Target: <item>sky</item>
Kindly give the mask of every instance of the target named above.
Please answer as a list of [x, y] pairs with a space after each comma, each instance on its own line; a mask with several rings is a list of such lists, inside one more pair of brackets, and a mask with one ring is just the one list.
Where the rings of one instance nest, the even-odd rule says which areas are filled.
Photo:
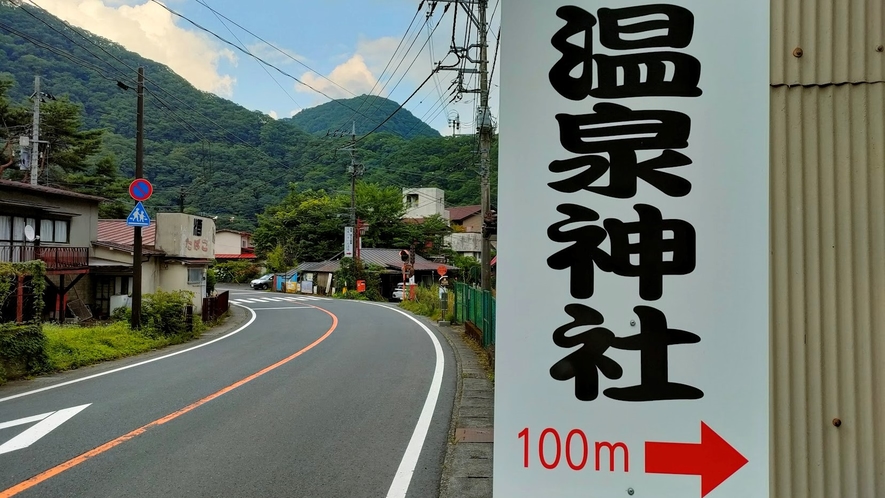
[[[278, 119], [334, 99], [372, 93], [402, 103], [431, 75], [437, 62], [455, 66], [459, 58], [448, 52], [454, 35], [458, 45], [463, 45], [469, 19], [462, 7], [456, 11], [453, 4], [446, 13], [440, 2], [431, 16], [428, 2], [418, 11], [420, 0], [163, 0], [164, 5], [233, 44], [233, 46], [169, 12], [153, 0], [27, 0], [70, 23], [113, 41], [145, 57], [164, 64], [189, 81], [194, 86]], [[434, 74], [404, 107], [444, 134], [452, 134], [451, 120], [460, 122], [459, 134], [474, 134], [476, 93], [464, 93], [459, 101], [450, 104], [450, 86], [458, 73], [444, 70]], [[490, 20], [489, 59], [496, 53], [500, 10], [499, 1], [490, 0], [488, 14]], [[492, 74], [490, 105], [493, 118], [497, 119], [498, 75]], [[236, 47], [246, 50], [282, 70], [286, 75], [262, 64]], [[476, 75], [465, 75], [464, 88], [477, 88]], [[473, 26], [470, 43], [476, 43], [476, 30]], [[411, 30], [397, 50], [411, 23]], [[247, 33], [225, 17], [253, 33]], [[477, 49], [471, 57], [478, 58]]]

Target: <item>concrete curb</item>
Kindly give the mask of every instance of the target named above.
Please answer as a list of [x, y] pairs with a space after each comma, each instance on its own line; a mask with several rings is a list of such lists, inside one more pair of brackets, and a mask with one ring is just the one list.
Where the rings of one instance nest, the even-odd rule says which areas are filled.
[[494, 397], [494, 388], [485, 371], [479, 362], [475, 352], [464, 341], [469, 340], [462, 333], [448, 326], [438, 325], [437, 327], [452, 347], [458, 366], [458, 385], [454, 402], [449, 440], [443, 467], [439, 498], [492, 498]]

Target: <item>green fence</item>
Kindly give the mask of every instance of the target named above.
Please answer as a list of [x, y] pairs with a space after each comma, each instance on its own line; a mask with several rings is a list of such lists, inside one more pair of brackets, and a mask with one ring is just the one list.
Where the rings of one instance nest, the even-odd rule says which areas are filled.
[[484, 291], [478, 288], [471, 287], [463, 283], [455, 283], [455, 316], [457, 321], [463, 323], [469, 321], [482, 331], [484, 348], [495, 344], [495, 325], [496, 308], [495, 299], [489, 291]]

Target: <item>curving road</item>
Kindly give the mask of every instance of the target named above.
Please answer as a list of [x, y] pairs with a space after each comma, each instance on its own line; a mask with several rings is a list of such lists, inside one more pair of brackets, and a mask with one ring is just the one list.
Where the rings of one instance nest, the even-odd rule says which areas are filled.
[[233, 289], [230, 297], [247, 310], [248, 321], [236, 329], [162, 352], [0, 388], [0, 497], [261, 497], [274, 496], [301, 497], [433, 498], [437, 496], [456, 382], [454, 361], [448, 344], [435, 329], [391, 306]]

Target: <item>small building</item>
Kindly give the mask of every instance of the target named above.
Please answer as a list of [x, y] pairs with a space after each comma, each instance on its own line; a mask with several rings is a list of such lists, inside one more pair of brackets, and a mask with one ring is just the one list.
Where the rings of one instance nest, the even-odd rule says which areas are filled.
[[[180, 213], [159, 213], [149, 227], [142, 228], [142, 294], [152, 293], [158, 290], [188, 290], [194, 293], [193, 302], [196, 312], [201, 312], [202, 298], [206, 296], [206, 271], [210, 262], [215, 256], [215, 227], [213, 219]], [[132, 290], [131, 284], [134, 249], [134, 233], [124, 220], [98, 220], [98, 230], [95, 251], [103, 260], [113, 261], [115, 265], [107, 264], [96, 276], [96, 314], [103, 317], [119, 305], [129, 303], [125, 298]]]
[[435, 215], [439, 215], [444, 219], [448, 219], [448, 212], [445, 207], [445, 196], [443, 190], [436, 188], [403, 188], [403, 200], [405, 211], [403, 218], [410, 219], [423, 219]]
[[[403, 283], [403, 264], [400, 254], [401, 249], [377, 248], [363, 248], [360, 252], [362, 262], [366, 265], [373, 265], [382, 268], [381, 275], [381, 292], [384, 297], [389, 297], [395, 288], [397, 283]], [[341, 290], [341, 283], [334, 281], [334, 273], [340, 269], [340, 259], [326, 261], [302, 263], [293, 270], [299, 274], [299, 280], [302, 290], [306, 289], [303, 282], [311, 282], [310, 288], [316, 289], [312, 293], [323, 294], [331, 294]], [[445, 267], [449, 276], [459, 269], [454, 266], [430, 261], [416, 254], [414, 266], [415, 282], [422, 285], [431, 285], [438, 281], [437, 269], [441, 266]]]
[[251, 234], [247, 232], [239, 231], [228, 229], [220, 229], [216, 231], [215, 258], [217, 262], [234, 261], [257, 261], [252, 241]]

